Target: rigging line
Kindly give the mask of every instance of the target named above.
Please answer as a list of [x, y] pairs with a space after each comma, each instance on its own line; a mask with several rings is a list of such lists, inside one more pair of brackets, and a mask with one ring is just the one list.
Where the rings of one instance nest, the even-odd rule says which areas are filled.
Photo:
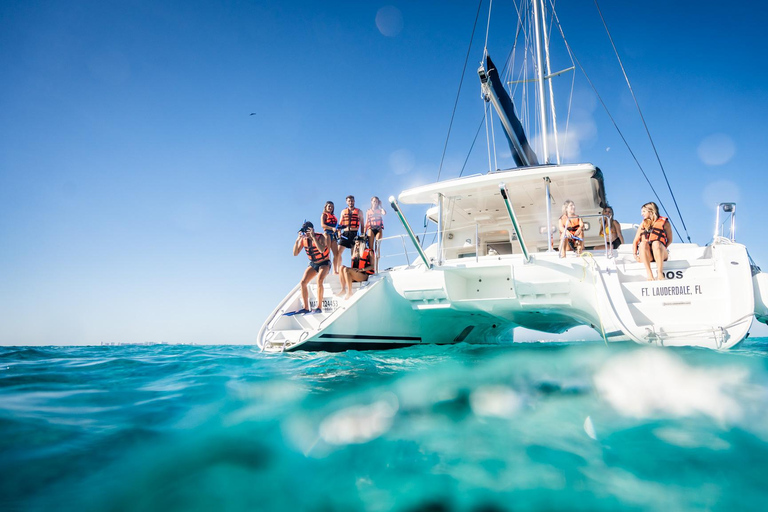
[[452, 129], [452, 125], [454, 121], [461, 90], [466, 72], [466, 69], [471, 50], [478, 19], [483, 0], [480, 0], [479, 2], [475, 20], [473, 26], [472, 32], [469, 45], [467, 52], [460, 82], [456, 97], [448, 131], [446, 138], [438, 172], [437, 181], [439, 181], [445, 157], [447, 151], [447, 147]]
[[480, 122], [474, 138], [466, 157], [459, 175], [460, 178], [462, 176], [468, 162], [469, 157], [470, 157], [474, 146], [481, 130], [483, 126], [485, 118], [485, 113]]
[[[558, 19], [557, 25], [562, 37], [567, 50], [576, 63], [603, 107], [605, 111], [634, 160], [657, 200], [664, 211], [666, 210], [658, 194], [639, 161], [610, 112], [607, 106], [583, 67], [567, 41]], [[677, 233], [678, 237], [682, 238], [674, 223], [670, 222]]]
[[492, 9], [493, 0], [490, 0], [488, 14], [488, 19], [487, 23], [485, 40], [484, 49], [483, 59], [484, 61], [486, 54], [487, 56], [487, 48], [488, 40], [490, 25]]
[[610, 32], [608, 28], [599, 6], [597, 0], [593, 0], [610, 41], [633, 99], [648, 137], [661, 170], [679, 216], [689, 243], [691, 242], [683, 217], [681, 213], [673, 191], [669, 182], [663, 165], [641, 110], [616, 47]]
[[[573, 101], [573, 96], [575, 85], [575, 78], [576, 74], [575, 71], [572, 75], [572, 82], [569, 95], [568, 108], [566, 119], [566, 123], [564, 137], [564, 148], [568, 148], [569, 142], [568, 133], [569, 135], [570, 118], [572, 109]], [[563, 151], [564, 157], [568, 154], [565, 149]]]
[[[572, 84], [570, 89], [568, 105], [568, 110], [566, 118], [566, 123], [563, 143], [565, 148], [568, 148], [569, 139], [568, 139], [570, 116], [573, 103], [573, 96], [575, 85], [575, 78], [576, 74], [575, 71], [572, 75]], [[550, 41], [551, 39], [552, 28], [556, 22], [559, 26], [559, 20], [557, 17], [555, 6], [557, 0], [549, 0], [552, 15], [550, 18]], [[573, 60], [573, 56], [569, 53], [569, 57], [571, 62], [571, 65], [575, 67], [575, 64]], [[564, 148], [563, 153], [567, 153]]]

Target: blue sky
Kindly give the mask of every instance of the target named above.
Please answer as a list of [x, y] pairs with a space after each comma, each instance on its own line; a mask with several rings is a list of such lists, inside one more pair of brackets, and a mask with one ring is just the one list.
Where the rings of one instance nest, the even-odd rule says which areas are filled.
[[[160, 341], [210, 343], [251, 343], [266, 315], [300, 278], [307, 258], [290, 256], [296, 231], [305, 218], [317, 220], [326, 199], [341, 205], [347, 193], [356, 195], [360, 207], [374, 194], [383, 198], [436, 177], [477, 6], [477, 2], [299, 2], [94, 1], [46, 2], [5, 0], [0, 7], [0, 344], [47, 344]], [[750, 3], [669, 2], [653, 0], [641, 3], [605, 2], [601, 7], [629, 75], [694, 242], [704, 244], [712, 237], [715, 201], [738, 201], [738, 240], [746, 244], [757, 263], [768, 267], [763, 228], [768, 97], [765, 93], [767, 36], [763, 24], [768, 8]], [[568, 39], [670, 209], [672, 204], [592, 1], [576, 0], [557, 6]], [[620, 221], [639, 221], [639, 206], [654, 197], [583, 79], [577, 75], [571, 123], [580, 140], [575, 160], [592, 162], [604, 170], [609, 199]], [[475, 70], [481, 58], [488, 4], [484, 3], [441, 177], [457, 177], [483, 113]], [[510, 50], [514, 23], [511, 7], [496, 0], [488, 47], [498, 64]], [[485, 139], [480, 137], [464, 174], [488, 171]], [[406, 209], [412, 223], [421, 226], [423, 211]], [[571, 65], [556, 51], [553, 69]], [[567, 95], [571, 78], [564, 78], [555, 85]], [[401, 232], [389, 216], [387, 234]], [[510, 157], [501, 155], [499, 166], [512, 166]]]

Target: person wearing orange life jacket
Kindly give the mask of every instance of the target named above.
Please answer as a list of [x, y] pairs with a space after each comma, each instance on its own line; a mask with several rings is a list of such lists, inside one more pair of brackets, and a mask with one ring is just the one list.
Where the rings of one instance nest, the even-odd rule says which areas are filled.
[[562, 210], [562, 215], [559, 220], [559, 228], [561, 235], [560, 243], [559, 247], [560, 257], [565, 257], [566, 251], [571, 250], [581, 254], [584, 247], [583, 237], [584, 223], [582, 219], [576, 215], [575, 204], [572, 200], [566, 200], [563, 205]]
[[[322, 313], [323, 295], [323, 282], [330, 269], [329, 248], [323, 235], [315, 233], [313, 224], [306, 220], [300, 229], [293, 248], [293, 255], [297, 256], [303, 247], [310, 261], [300, 283], [303, 303], [303, 308], [286, 315], [313, 313]], [[317, 308], [310, 311], [308, 296], [308, 285], [316, 275], [317, 277]]]
[[326, 244], [330, 247], [333, 257], [333, 262], [332, 266], [335, 274], [339, 274], [341, 261], [339, 257], [338, 236], [338, 220], [334, 213], [334, 203], [331, 201], [327, 201], [321, 215], [321, 226], [325, 234]]
[[669, 256], [668, 247], [672, 241], [672, 232], [671, 225], [666, 217], [660, 217], [657, 205], [653, 201], [642, 205], [641, 212], [643, 220], [637, 232], [633, 242], [633, 252], [636, 256], [636, 261], [644, 263], [648, 280], [655, 280], [650, 265], [654, 260], [657, 264], [657, 275], [656, 280], [664, 280], [663, 263]]
[[355, 240], [355, 245], [352, 251], [352, 262], [351, 267], [342, 266], [341, 274], [342, 289], [340, 295], [346, 292], [345, 299], [349, 299], [352, 295], [352, 282], [363, 282], [368, 280], [369, 276], [375, 273], [376, 258], [373, 250], [366, 247], [364, 236], [358, 236]]
[[381, 239], [383, 235], [383, 216], [386, 215], [386, 210], [382, 208], [380, 199], [375, 196], [371, 198], [371, 208], [366, 212], [365, 221], [365, 230], [367, 238], [368, 247], [374, 250], [378, 249], [375, 244], [376, 241]]
[[347, 207], [341, 212], [339, 220], [339, 228], [341, 232], [339, 236], [339, 254], [338, 256], [339, 262], [338, 266], [341, 267], [342, 263], [342, 256], [345, 248], [352, 249], [355, 239], [359, 233], [364, 219], [361, 210], [355, 207], [355, 200], [354, 196], [350, 195], [346, 199]]

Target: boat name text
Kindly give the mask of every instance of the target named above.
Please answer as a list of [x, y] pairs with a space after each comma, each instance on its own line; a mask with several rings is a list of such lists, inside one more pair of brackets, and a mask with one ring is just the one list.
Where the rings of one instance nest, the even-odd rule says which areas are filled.
[[641, 288], [641, 296], [645, 297], [648, 296], [673, 296], [696, 295], [702, 295], [701, 285], [685, 285], [683, 286], [663, 286], [650, 288], [646, 287]]

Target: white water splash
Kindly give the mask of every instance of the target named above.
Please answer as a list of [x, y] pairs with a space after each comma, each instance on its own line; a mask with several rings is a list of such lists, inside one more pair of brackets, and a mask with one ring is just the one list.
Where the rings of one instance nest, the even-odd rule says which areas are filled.
[[522, 398], [513, 390], [505, 386], [488, 386], [481, 387], [472, 392], [470, 396], [470, 404], [474, 413], [480, 416], [484, 416], [504, 418], [512, 418], [522, 406]]
[[320, 438], [327, 443], [333, 445], [361, 444], [373, 440], [388, 431], [398, 408], [397, 399], [392, 393], [390, 400], [378, 400], [372, 404], [352, 406], [333, 413], [323, 420], [319, 429]]
[[583, 425], [583, 427], [587, 435], [594, 440], [598, 440], [593, 422], [590, 416], [587, 416]]
[[676, 356], [665, 350], [642, 350], [610, 358], [595, 376], [595, 384], [600, 396], [622, 415], [637, 418], [662, 417], [683, 417], [699, 415], [708, 416], [722, 423], [738, 422], [745, 413], [734, 395], [735, 390], [746, 385], [749, 375], [747, 369], [734, 367], [714, 368], [697, 368], [689, 366]]

